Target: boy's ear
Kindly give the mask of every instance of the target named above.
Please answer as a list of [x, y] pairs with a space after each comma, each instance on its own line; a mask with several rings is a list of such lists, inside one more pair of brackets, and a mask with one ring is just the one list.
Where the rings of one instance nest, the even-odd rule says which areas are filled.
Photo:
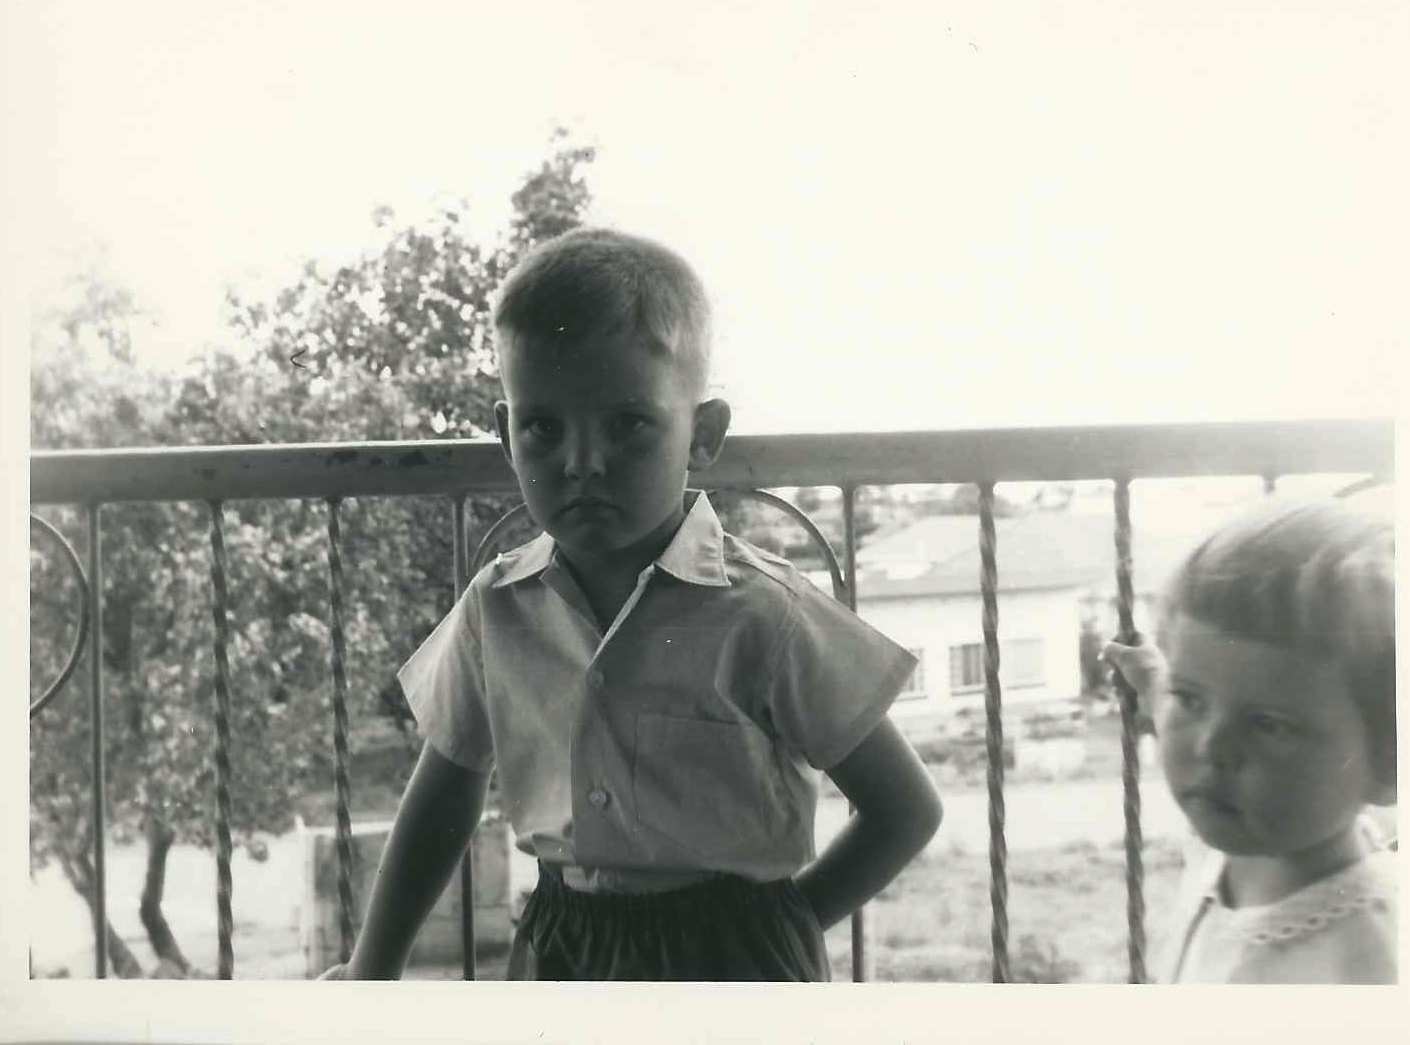
[[722, 449], [731, 419], [731, 411], [728, 403], [723, 399], [715, 398], [695, 406], [689, 461], [689, 471], [703, 471], [714, 463]]
[[494, 413], [496, 429], [502, 449], [507, 459], [512, 463], [512, 455], [509, 434], [509, 408], [507, 402], [502, 399], [494, 403]]

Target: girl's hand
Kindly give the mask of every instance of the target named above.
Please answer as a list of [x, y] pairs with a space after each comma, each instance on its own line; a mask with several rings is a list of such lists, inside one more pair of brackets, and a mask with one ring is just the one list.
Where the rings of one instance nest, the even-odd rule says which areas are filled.
[[1169, 688], [1167, 662], [1156, 646], [1144, 643], [1138, 646], [1130, 646], [1110, 641], [1104, 648], [1101, 655], [1102, 659], [1113, 667], [1136, 692], [1139, 712], [1149, 718], [1154, 719], [1157, 701]]

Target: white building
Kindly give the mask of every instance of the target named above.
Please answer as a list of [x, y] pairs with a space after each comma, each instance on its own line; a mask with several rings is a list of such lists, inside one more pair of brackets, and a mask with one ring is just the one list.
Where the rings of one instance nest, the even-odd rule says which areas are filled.
[[[893, 713], [902, 726], [945, 722], [957, 712], [982, 709], [985, 691], [978, 518], [971, 516], [933, 516], [873, 541], [858, 553], [858, 614], [917, 655], [921, 662]], [[1101, 630], [1114, 634], [1115, 552], [1111, 516], [1053, 511], [996, 519], [998, 630], [1003, 701], [1006, 709], [1074, 700], [1082, 691], [1080, 644], [1084, 616], [1108, 617]], [[1133, 538], [1133, 578], [1138, 594], [1137, 627], [1146, 627], [1150, 594], [1157, 590], [1186, 541], [1153, 538], [1139, 531]]]

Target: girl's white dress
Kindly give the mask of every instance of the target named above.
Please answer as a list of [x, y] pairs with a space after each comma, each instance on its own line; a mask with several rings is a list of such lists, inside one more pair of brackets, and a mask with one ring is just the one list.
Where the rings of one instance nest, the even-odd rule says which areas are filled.
[[1164, 982], [1238, 983], [1397, 983], [1398, 853], [1383, 846], [1376, 835], [1377, 848], [1359, 862], [1269, 905], [1229, 908], [1221, 901], [1219, 885], [1225, 856], [1195, 840], [1187, 857], [1186, 870], [1158, 972]]

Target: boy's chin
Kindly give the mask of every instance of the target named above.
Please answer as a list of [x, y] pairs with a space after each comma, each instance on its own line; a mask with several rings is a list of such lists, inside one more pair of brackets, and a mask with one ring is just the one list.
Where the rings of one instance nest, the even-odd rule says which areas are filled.
[[623, 533], [618, 527], [604, 526], [580, 525], [564, 527], [555, 527], [550, 533], [557, 545], [570, 555], [574, 554], [596, 556], [608, 555], [630, 549], [640, 538], [631, 534]]

